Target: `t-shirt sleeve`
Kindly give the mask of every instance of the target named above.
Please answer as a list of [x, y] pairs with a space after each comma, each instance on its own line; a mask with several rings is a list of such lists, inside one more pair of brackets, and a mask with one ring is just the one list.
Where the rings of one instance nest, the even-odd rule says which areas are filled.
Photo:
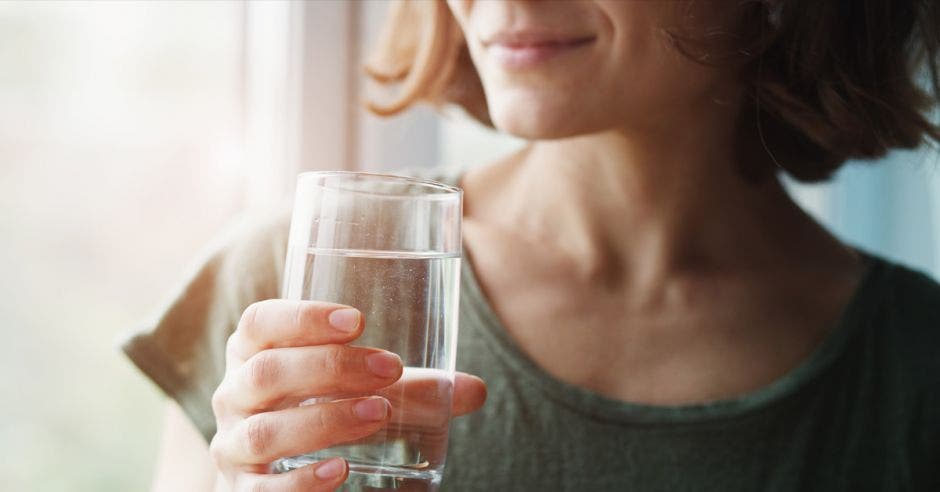
[[160, 315], [124, 340], [121, 346], [126, 355], [169, 396], [176, 400], [208, 442], [215, 433], [215, 421], [211, 406], [211, 396], [224, 376], [226, 340], [235, 328], [245, 308], [256, 301], [278, 297], [289, 227], [289, 214], [279, 213], [262, 219], [246, 220], [222, 238], [206, 259], [175, 294]]

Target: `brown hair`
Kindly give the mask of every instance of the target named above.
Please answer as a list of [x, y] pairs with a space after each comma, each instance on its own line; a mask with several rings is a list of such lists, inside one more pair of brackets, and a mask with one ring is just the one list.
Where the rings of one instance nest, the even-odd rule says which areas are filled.
[[[686, 55], [705, 64], [736, 63], [747, 89], [740, 125], [744, 172], [751, 176], [763, 174], [777, 166], [803, 182], [826, 179], [849, 158], [878, 158], [893, 148], [914, 148], [926, 142], [940, 143], [940, 130], [927, 115], [940, 93], [937, 58], [940, 41], [940, 5], [933, 0], [738, 0], [737, 29], [710, 30], [704, 40], [667, 31], [666, 36]], [[482, 87], [459, 28], [444, 1], [395, 0], [375, 54], [366, 67], [367, 74], [382, 85], [399, 87], [397, 95], [389, 104], [367, 103], [370, 110], [381, 115], [393, 115], [420, 101], [439, 105], [457, 103], [484, 124], [491, 124]], [[713, 47], [730, 45], [734, 49], [718, 54]]]

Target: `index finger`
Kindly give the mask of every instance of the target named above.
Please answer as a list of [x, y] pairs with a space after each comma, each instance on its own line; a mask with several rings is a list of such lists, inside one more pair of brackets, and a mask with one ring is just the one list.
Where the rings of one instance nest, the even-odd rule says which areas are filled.
[[316, 301], [301, 301], [273, 299], [254, 303], [247, 308], [242, 315], [237, 328], [228, 341], [226, 350], [230, 368], [239, 365], [260, 351], [275, 348], [296, 347], [329, 344], [344, 344], [356, 339], [360, 335], [364, 325], [362, 314], [357, 310], [345, 305]]

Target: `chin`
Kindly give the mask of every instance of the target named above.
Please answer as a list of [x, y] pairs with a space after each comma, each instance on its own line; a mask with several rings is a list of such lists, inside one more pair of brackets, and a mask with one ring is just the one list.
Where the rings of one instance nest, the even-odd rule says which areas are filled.
[[496, 98], [490, 105], [490, 114], [493, 124], [500, 131], [521, 138], [529, 140], [546, 140], [559, 139], [588, 133], [592, 130], [585, 127], [578, 117], [580, 111], [565, 104], [558, 104], [558, 101], [536, 101], [532, 100], [514, 101], [500, 101]]
[[573, 136], [579, 134], [576, 132], [572, 132], [557, 126], [541, 124], [530, 124], [511, 121], [503, 123], [494, 120], [495, 127], [498, 131], [526, 140], [547, 140], [560, 139]]

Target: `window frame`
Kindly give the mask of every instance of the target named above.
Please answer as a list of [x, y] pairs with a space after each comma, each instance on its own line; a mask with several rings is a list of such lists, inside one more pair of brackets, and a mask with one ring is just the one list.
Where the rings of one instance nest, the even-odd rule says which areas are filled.
[[245, 153], [249, 168], [245, 202], [249, 209], [272, 208], [292, 196], [297, 173], [316, 170], [350, 170], [391, 171], [396, 169], [433, 166], [438, 160], [440, 136], [440, 117], [428, 108], [417, 108], [395, 118], [383, 119], [367, 113], [363, 105], [365, 79], [362, 67], [390, 4], [380, 0], [355, 1], [322, 0], [315, 2], [245, 2], [245, 94], [246, 114]]

